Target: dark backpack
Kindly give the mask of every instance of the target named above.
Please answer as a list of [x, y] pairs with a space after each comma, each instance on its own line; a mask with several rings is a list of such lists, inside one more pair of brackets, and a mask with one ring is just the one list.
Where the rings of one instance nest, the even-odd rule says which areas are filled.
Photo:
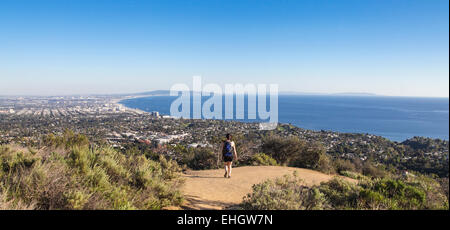
[[230, 157], [234, 156], [233, 155], [233, 148], [231, 144], [231, 142], [227, 141], [224, 142], [223, 152], [223, 156]]

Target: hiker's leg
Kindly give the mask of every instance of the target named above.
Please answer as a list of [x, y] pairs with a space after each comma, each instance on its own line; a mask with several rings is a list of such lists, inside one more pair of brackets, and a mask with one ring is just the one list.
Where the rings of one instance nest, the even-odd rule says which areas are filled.
[[228, 163], [230, 162], [225, 162], [225, 167], [227, 174], [228, 176], [229, 174], [229, 170]]
[[231, 176], [232, 168], [232, 162], [228, 162], [229, 164], [228, 168], [229, 166], [228, 173], [229, 171], [228, 175]]
[[228, 175], [229, 175], [228, 170], [228, 162], [226, 162], [224, 163], [225, 169], [225, 174]]

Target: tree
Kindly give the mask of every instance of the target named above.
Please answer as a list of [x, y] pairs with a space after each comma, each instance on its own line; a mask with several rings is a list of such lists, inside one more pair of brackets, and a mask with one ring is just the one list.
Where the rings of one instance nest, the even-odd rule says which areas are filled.
[[275, 137], [268, 137], [263, 140], [262, 148], [262, 152], [263, 152], [269, 155], [281, 164], [290, 164], [295, 157], [301, 152], [302, 152], [305, 147], [306, 143], [302, 141], [296, 137], [285, 138]]

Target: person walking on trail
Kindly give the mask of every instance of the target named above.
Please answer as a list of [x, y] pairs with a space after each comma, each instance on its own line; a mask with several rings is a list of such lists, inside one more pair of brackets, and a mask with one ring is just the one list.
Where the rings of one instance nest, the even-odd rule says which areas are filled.
[[232, 135], [230, 134], [226, 134], [226, 140], [223, 142], [222, 147], [222, 155], [225, 167], [225, 173], [224, 177], [227, 178], [231, 178], [232, 166], [232, 164], [233, 160], [237, 160], [237, 155], [236, 146], [234, 142], [233, 140], [232, 142]]

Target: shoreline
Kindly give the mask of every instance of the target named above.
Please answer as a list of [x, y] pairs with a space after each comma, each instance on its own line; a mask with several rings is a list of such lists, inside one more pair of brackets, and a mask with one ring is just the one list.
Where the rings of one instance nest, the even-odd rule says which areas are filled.
[[[413, 138], [418, 137], [429, 138], [435, 140], [449, 141], [449, 139], [438, 137], [433, 137], [420, 135], [416, 135], [404, 138], [400, 140], [395, 140], [383, 135], [366, 132], [351, 132], [339, 131], [328, 129], [313, 129], [302, 127], [298, 125], [292, 123], [278, 122], [279, 125], [291, 125], [301, 129], [317, 132], [323, 131], [333, 133], [345, 134], [356, 135], [369, 135], [384, 138], [392, 142], [400, 143]], [[135, 99], [151, 97], [168, 96], [167, 94], [157, 94], [155, 95], [143, 95], [129, 96], [118, 99], [115, 99], [115, 103], [122, 107], [130, 110], [137, 111], [141, 114], [145, 113], [150, 114], [151, 112], [129, 107], [119, 102], [130, 99]], [[202, 118], [197, 120], [218, 120], [228, 122], [251, 123], [260, 124], [265, 122], [251, 121], [247, 121], [231, 119], [232, 120], [220, 119], [206, 119]], [[163, 116], [169, 116], [171, 120], [175, 118], [170, 116], [170, 114], [168, 114]], [[160, 111], [154, 110], [156, 112], [161, 113]]]
[[140, 114], [151, 113], [140, 109], [135, 108], [131, 108], [121, 103], [122, 101], [130, 99], [135, 99], [148, 97], [153, 96], [166, 96], [164, 95], [140, 95], [136, 96], [127, 96], [120, 98], [115, 98], [110, 100], [110, 103], [115, 105], [121, 108], [125, 108], [127, 110], [135, 112]]

